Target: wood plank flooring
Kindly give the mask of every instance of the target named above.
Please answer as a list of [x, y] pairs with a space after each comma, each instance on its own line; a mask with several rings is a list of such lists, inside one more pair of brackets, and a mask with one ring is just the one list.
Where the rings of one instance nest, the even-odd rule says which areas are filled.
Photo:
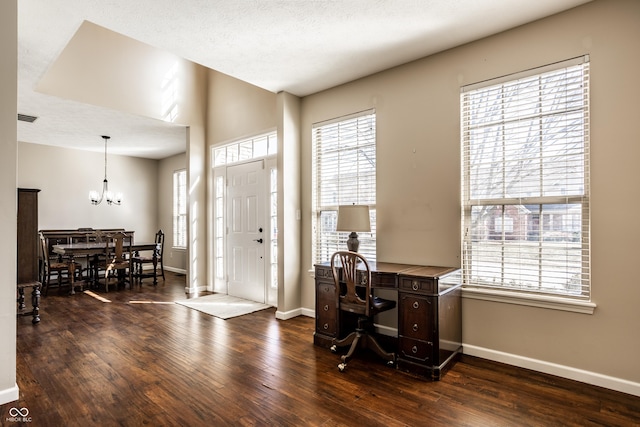
[[53, 288], [41, 303], [41, 323], [33, 326], [30, 317], [17, 318], [17, 382], [20, 389], [20, 400], [0, 406], [0, 423], [4, 426], [19, 424], [9, 419], [11, 408], [28, 408], [32, 426], [348, 426], [640, 426], [640, 398], [630, 395], [464, 355], [439, 382], [428, 382], [385, 366], [372, 357], [355, 357], [344, 374], [337, 371], [338, 356], [313, 345], [314, 320], [303, 316], [285, 321], [275, 320], [275, 308], [224, 321], [171, 302], [184, 298], [185, 277], [171, 273], [155, 289], [148, 280], [140, 289], [97, 292], [112, 301], [104, 303], [86, 294], [67, 295]]

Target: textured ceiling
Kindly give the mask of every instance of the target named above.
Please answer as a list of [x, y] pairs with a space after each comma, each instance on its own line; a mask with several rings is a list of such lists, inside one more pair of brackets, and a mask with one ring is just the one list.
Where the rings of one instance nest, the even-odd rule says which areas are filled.
[[39, 93], [33, 90], [85, 20], [273, 92], [285, 91], [301, 97], [310, 94], [574, 7], [590, 0], [180, 0], [19, 0], [19, 30], [18, 109], [20, 113], [38, 116], [39, 120], [32, 124], [18, 122], [18, 137], [20, 141], [98, 151], [102, 150], [100, 134], [111, 134], [110, 153], [158, 159], [185, 151], [185, 129], [179, 126]]

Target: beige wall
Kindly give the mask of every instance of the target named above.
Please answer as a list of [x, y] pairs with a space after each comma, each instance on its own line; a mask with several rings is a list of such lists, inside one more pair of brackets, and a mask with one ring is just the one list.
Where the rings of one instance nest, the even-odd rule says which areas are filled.
[[274, 129], [277, 123], [276, 104], [276, 95], [270, 92], [224, 74], [213, 70], [209, 70], [208, 79], [207, 128], [207, 156], [210, 161], [210, 147], [251, 136]]
[[[554, 363], [561, 366], [560, 374], [570, 376], [586, 370], [591, 379], [602, 376], [625, 389], [625, 380], [632, 383], [628, 391], [640, 394], [640, 342], [637, 338], [637, 327], [640, 323], [640, 289], [635, 278], [634, 265], [640, 257], [636, 243], [640, 237], [635, 218], [638, 209], [637, 184], [640, 180], [640, 170], [635, 164], [640, 156], [640, 129], [632, 125], [640, 114], [638, 85], [634, 84], [640, 64], [640, 1], [599, 0], [555, 16], [302, 99], [302, 165], [303, 221], [302, 270], [311, 269], [311, 143], [309, 130], [312, 123], [374, 107], [377, 113], [378, 150], [377, 177], [378, 259], [383, 261], [460, 266], [460, 129], [459, 96], [460, 86], [590, 53], [591, 65], [592, 293], [597, 307], [593, 315], [468, 299], [463, 303], [463, 339], [466, 352], [525, 365], [529, 357], [536, 368], [553, 370]], [[302, 285], [303, 307], [314, 308], [313, 278], [305, 275]]]
[[[0, 129], [0, 224], [6, 242], [16, 242], [16, 189], [17, 121], [17, 0], [0, 1], [0, 49]], [[0, 343], [0, 405], [17, 399], [19, 393], [16, 381], [16, 252], [15, 245], [7, 244], [0, 247], [0, 285]], [[33, 327], [27, 323], [26, 327]]]
[[18, 147], [18, 187], [37, 188], [41, 190], [39, 194], [39, 229], [58, 229], [83, 227], [104, 228], [116, 228], [121, 227], [136, 231], [136, 241], [152, 241], [158, 228], [158, 161], [117, 155], [108, 155], [108, 177], [110, 190], [122, 192], [124, 199], [121, 206], [107, 205], [105, 201], [94, 207], [90, 202], [88, 196], [90, 190], [101, 191], [104, 174], [104, 155], [99, 153], [19, 142]]

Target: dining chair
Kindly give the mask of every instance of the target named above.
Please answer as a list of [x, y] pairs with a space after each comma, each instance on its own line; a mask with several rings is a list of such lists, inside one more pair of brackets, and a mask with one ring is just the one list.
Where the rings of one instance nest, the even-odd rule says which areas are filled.
[[105, 244], [105, 253], [104, 264], [98, 265], [104, 269], [105, 287], [105, 292], [108, 292], [109, 284], [112, 279], [117, 279], [118, 286], [125, 286], [128, 281], [131, 288], [132, 282], [132, 267], [131, 248], [132, 240], [130, 236], [123, 232], [117, 232], [104, 238]]
[[[59, 259], [55, 256], [52, 256], [49, 251], [49, 244], [43, 233], [39, 233], [41, 252], [41, 262], [40, 271], [42, 287], [42, 294], [46, 296], [53, 278], [55, 278], [58, 289], [64, 284], [70, 283], [69, 278], [69, 270], [71, 261], [67, 259]], [[75, 261], [75, 273], [77, 278], [81, 279], [82, 273], [82, 265]], [[81, 283], [81, 280], [77, 281]]]
[[[154, 255], [152, 254], [143, 256], [137, 253], [132, 259], [134, 267], [134, 277], [141, 285], [142, 277], [156, 277], [159, 275], [165, 280], [165, 276], [163, 264], [164, 240], [165, 235], [161, 229], [155, 234], [156, 252], [155, 256], [156, 258], [156, 264], [152, 273], [147, 273], [143, 274], [143, 269], [145, 264], [153, 264], [154, 260]], [[158, 274], [158, 268], [160, 273]]]

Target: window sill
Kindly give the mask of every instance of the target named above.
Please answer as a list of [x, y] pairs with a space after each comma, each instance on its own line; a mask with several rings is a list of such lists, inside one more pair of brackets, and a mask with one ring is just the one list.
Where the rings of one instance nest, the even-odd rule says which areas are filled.
[[462, 298], [473, 299], [496, 302], [528, 306], [541, 308], [559, 310], [587, 314], [593, 314], [596, 307], [595, 303], [587, 301], [540, 295], [535, 295], [505, 291], [485, 289], [469, 288], [463, 288]]

